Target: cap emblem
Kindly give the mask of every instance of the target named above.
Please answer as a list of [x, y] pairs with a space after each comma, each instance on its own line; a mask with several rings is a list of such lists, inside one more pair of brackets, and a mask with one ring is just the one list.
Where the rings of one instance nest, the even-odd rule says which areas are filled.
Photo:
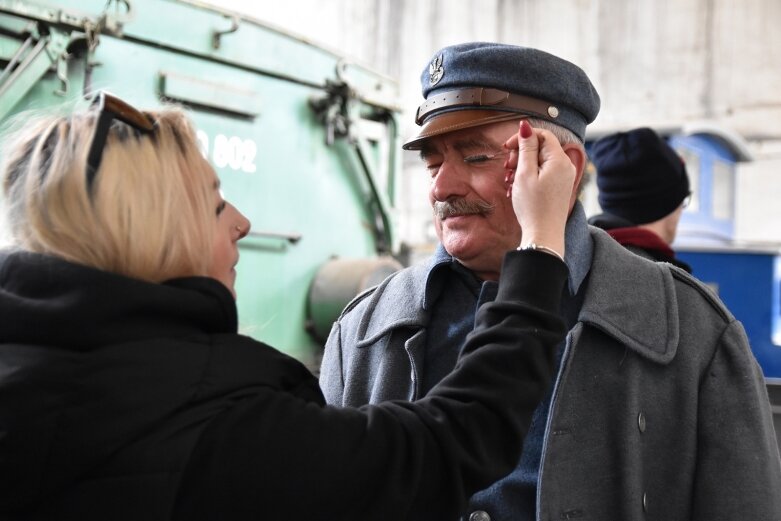
[[547, 110], [548, 114], [551, 118], [557, 118], [559, 114], [559, 111], [557, 107], [553, 106], [549, 106]]
[[430, 64], [429, 69], [429, 79], [431, 86], [436, 85], [440, 81], [444, 74], [444, 69], [442, 66], [443, 57], [440, 53]]

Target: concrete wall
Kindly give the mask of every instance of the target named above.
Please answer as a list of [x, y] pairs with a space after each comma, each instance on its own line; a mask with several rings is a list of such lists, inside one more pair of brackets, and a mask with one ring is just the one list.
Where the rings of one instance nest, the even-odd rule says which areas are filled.
[[[401, 105], [409, 111], [403, 117], [402, 134], [407, 137], [415, 132], [412, 114], [420, 102], [419, 74], [438, 47], [470, 40], [492, 40], [541, 48], [578, 64], [589, 74], [602, 97], [602, 111], [589, 132], [596, 134], [639, 126], [673, 130], [700, 121], [726, 126], [746, 138], [757, 161], [739, 168], [736, 233], [740, 239], [781, 241], [781, 206], [776, 202], [781, 182], [781, 3], [776, 0], [298, 0], [282, 3], [221, 0], [223, 6], [239, 9], [342, 52], [399, 80]], [[405, 153], [399, 212], [399, 231], [406, 242], [423, 247], [432, 238], [426, 176], [414, 153]], [[587, 210], [598, 211], [591, 189], [587, 190]]]

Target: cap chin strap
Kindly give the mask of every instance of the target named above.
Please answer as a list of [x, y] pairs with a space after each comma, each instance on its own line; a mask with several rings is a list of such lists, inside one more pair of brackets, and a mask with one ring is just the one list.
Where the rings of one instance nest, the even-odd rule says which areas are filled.
[[479, 87], [454, 90], [431, 96], [417, 109], [415, 123], [421, 126], [427, 116], [444, 109], [459, 107], [484, 108], [496, 110], [501, 110], [539, 117], [549, 120], [555, 120], [559, 114], [559, 108], [545, 101], [496, 89]]

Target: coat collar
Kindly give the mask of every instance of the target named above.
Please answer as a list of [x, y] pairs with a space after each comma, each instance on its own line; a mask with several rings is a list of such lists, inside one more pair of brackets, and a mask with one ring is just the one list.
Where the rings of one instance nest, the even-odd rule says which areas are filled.
[[630, 252], [598, 228], [590, 227], [594, 248], [594, 257], [583, 303], [578, 320], [594, 327], [613, 337], [640, 355], [655, 362], [666, 364], [674, 358], [679, 340], [679, 329], [678, 306], [672, 274], [668, 266], [648, 260]]
[[236, 301], [226, 287], [214, 279], [203, 277], [183, 277], [158, 284], [144, 281], [70, 262], [55, 256], [17, 250], [0, 251], [0, 342], [16, 342], [24, 344], [65, 346], [73, 349], [88, 350], [104, 346], [118, 340], [127, 341], [172, 336], [225, 333], [235, 333], [237, 329]]
[[[583, 222], [584, 234], [574, 233], [574, 237], [585, 237], [580, 239], [574, 239], [568, 228], [566, 260], [570, 271], [570, 290], [576, 290], [588, 274], [586, 292], [578, 320], [601, 330], [645, 358], [660, 363], [668, 363], [675, 355], [679, 337], [678, 308], [672, 276], [668, 267], [642, 258], [628, 251], [602, 231]], [[383, 281], [376, 290], [362, 296], [368, 300], [366, 311], [362, 314], [357, 336], [359, 348], [371, 345], [391, 330], [399, 328], [419, 329], [427, 325], [430, 312], [424, 307], [429, 272], [432, 268], [432, 261], [428, 260], [410, 267]], [[586, 255], [592, 262], [581, 262]]]
[[[575, 295], [588, 274], [592, 260], [592, 242], [589, 235], [587, 220], [581, 202], [576, 202], [568, 220], [565, 231], [566, 250], [564, 259], [569, 271], [568, 284], [570, 295]], [[430, 303], [435, 302], [441, 291], [446, 278], [443, 272], [450, 269], [451, 264], [457, 262], [444, 248], [440, 242], [429, 262], [429, 270], [426, 277], [422, 303], [423, 310], [430, 310]]]

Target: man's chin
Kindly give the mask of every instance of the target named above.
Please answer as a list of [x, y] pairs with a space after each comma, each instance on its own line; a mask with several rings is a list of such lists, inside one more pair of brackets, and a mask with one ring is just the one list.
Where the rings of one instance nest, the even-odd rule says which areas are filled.
[[479, 237], [475, 238], [472, 234], [452, 231], [446, 232], [441, 237], [442, 244], [447, 252], [452, 256], [462, 261], [470, 259], [484, 251], [485, 244], [480, 245]]
[[502, 255], [495, 257], [491, 254], [490, 249], [486, 244], [480, 244], [477, 240], [467, 241], [462, 241], [452, 240], [452, 236], [450, 241], [446, 240], [442, 242], [445, 250], [462, 265], [472, 271], [482, 280], [496, 280], [501, 269], [501, 263]]

